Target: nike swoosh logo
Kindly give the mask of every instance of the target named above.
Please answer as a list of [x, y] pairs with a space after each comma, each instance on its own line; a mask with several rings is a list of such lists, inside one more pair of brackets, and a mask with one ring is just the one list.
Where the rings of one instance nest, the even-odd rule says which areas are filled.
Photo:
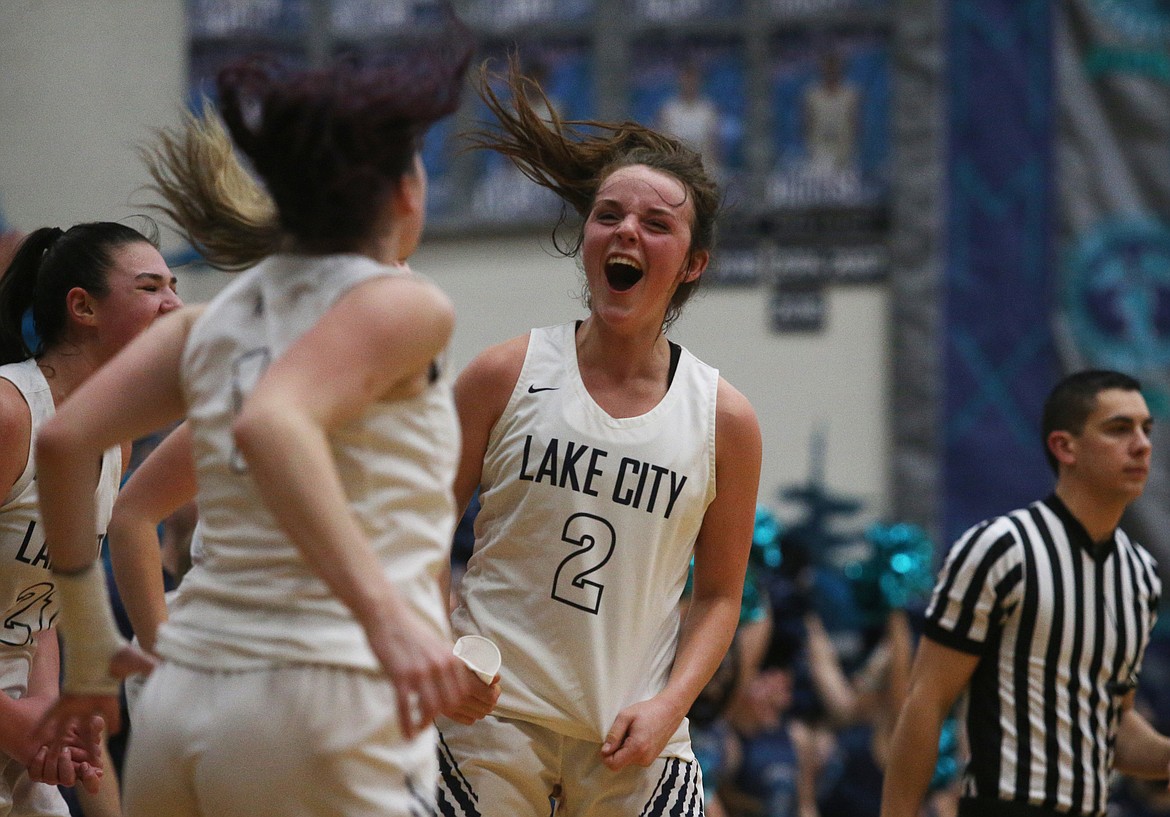
[[560, 387], [537, 387], [530, 385], [528, 389], [528, 393], [533, 394], [540, 392], [548, 391], [552, 390], [556, 390]]

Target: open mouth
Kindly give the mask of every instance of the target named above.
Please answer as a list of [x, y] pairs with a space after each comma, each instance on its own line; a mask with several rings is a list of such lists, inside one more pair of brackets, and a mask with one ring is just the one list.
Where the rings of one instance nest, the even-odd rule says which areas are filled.
[[620, 257], [613, 257], [605, 264], [605, 273], [608, 285], [614, 290], [620, 292], [627, 291], [638, 283], [643, 276], [643, 271], [634, 261]]

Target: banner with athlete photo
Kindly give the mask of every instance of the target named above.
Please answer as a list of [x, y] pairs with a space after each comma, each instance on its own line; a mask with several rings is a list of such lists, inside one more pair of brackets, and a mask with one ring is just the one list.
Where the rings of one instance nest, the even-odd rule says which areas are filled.
[[[1170, 5], [1156, 0], [1072, 0], [1058, 5], [1055, 44], [1059, 113], [1058, 167], [1059, 216], [1057, 313], [1054, 328], [1061, 365], [1068, 370], [1089, 366], [1121, 370], [1140, 379], [1153, 414], [1163, 422], [1170, 416]], [[1170, 560], [1170, 438], [1155, 435], [1154, 467], [1144, 496], [1134, 505], [1125, 523], [1127, 531], [1156, 555], [1166, 578]]]

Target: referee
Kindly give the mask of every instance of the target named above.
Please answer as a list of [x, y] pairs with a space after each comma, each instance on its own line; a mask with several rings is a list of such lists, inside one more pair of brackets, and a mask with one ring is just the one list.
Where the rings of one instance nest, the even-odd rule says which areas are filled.
[[1157, 779], [1170, 774], [1170, 742], [1132, 708], [1137, 680], [1155, 618], [1161, 589], [1152, 556], [1117, 527], [1125, 508], [1142, 493], [1149, 471], [1151, 417], [1137, 381], [1118, 372], [1090, 370], [1069, 375], [1053, 389], [1044, 407], [1043, 434], [1048, 459], [1057, 476], [1054, 494], [1021, 510], [980, 523], [961, 537], [949, 553], [932, 597], [908, 692], [895, 732], [882, 800], [882, 817], [915, 817], [934, 768], [941, 723], [963, 691], [969, 691], [967, 718], [970, 758], [963, 780], [959, 817], [1042, 817], [1046, 815], [1105, 815], [1110, 771]]

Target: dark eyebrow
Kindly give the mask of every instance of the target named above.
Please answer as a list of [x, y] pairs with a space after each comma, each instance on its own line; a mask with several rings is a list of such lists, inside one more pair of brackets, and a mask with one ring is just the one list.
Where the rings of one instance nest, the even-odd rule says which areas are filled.
[[1132, 425], [1153, 425], [1153, 419], [1151, 416], [1141, 417], [1125, 414], [1118, 414], [1105, 418], [1102, 422], [1103, 425], [1121, 424]]
[[[664, 206], [652, 206], [647, 211], [647, 215], [652, 216], [667, 216], [676, 219], [680, 218], [676, 208]], [[594, 200], [594, 208], [600, 205], [615, 206], [620, 206], [620, 202], [616, 199], [600, 197]]]
[[169, 278], [160, 274], [156, 273], [143, 272], [136, 275], [136, 280], [141, 281], [145, 279], [150, 280], [165, 285], [174, 286], [177, 282], [177, 277], [172, 274]]

